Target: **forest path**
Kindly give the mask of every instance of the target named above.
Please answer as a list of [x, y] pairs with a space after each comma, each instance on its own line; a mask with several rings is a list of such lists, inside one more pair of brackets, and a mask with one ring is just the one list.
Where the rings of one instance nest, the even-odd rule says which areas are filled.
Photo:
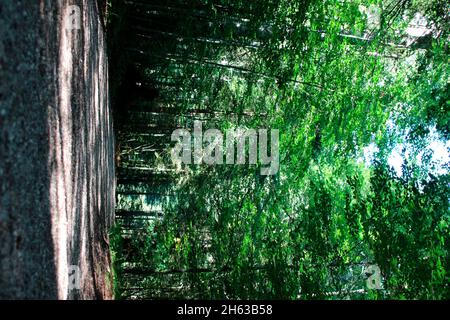
[[105, 35], [96, 1], [86, 0], [30, 1], [7, 0], [0, 3], [0, 96], [0, 298], [91, 299], [112, 299], [108, 231], [113, 221], [115, 185], [114, 158], [114, 138], [108, 92], [108, 71]]

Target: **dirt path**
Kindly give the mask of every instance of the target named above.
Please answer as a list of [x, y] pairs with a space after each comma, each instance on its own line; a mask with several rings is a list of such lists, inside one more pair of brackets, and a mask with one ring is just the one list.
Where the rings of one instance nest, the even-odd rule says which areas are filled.
[[[112, 298], [112, 291], [109, 279], [110, 263], [107, 232], [113, 220], [115, 187], [113, 130], [109, 104], [107, 62], [104, 32], [96, 2], [92, 0], [45, 0], [35, 1], [1, 0], [0, 5], [0, 236], [0, 298], [50, 298], [73, 299]], [[80, 9], [80, 29], [76, 23], [68, 24], [64, 17], [71, 13], [71, 22], [76, 22], [77, 12], [76, 7]], [[78, 274], [80, 289], [73, 288]], [[68, 11], [69, 4], [77, 6]]]

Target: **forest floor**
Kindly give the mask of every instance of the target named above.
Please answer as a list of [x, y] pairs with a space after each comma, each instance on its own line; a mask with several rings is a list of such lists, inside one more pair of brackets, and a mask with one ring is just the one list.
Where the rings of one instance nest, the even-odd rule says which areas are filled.
[[[18, 0], [1, 0], [0, 5], [0, 237], [0, 298], [83, 299], [111, 299], [113, 294], [108, 232], [113, 222], [115, 195], [114, 143], [113, 125], [108, 92], [108, 66], [104, 26], [96, 0], [42, 0], [38, 1]], [[67, 28], [66, 19], [68, 5], [76, 5], [80, 10], [80, 25], [74, 29]], [[72, 18], [78, 18], [76, 9]]]

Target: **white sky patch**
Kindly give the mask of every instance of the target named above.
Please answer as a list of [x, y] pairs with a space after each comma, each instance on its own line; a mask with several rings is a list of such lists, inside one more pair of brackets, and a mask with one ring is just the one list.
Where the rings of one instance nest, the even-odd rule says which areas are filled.
[[434, 30], [431, 28], [429, 28], [429, 24], [426, 18], [420, 13], [416, 13], [416, 14], [412, 20], [409, 24], [408, 28], [405, 30], [408, 35], [412, 37], [421, 37], [426, 35], [432, 32]]
[[[441, 175], [449, 173], [445, 166], [446, 164], [450, 163], [450, 141], [444, 141], [439, 138], [439, 134], [434, 126], [430, 131], [428, 138], [429, 142], [427, 147], [417, 155], [418, 165], [422, 165], [422, 157], [425, 152], [429, 150], [432, 152], [431, 161], [435, 169], [430, 172], [435, 175]], [[392, 150], [388, 157], [387, 163], [396, 173], [398, 177], [402, 176], [402, 166], [409, 157], [412, 152], [412, 146], [408, 143], [399, 143]], [[379, 150], [375, 143], [372, 143], [363, 148], [363, 157], [358, 162], [364, 161], [367, 167], [373, 163], [376, 154]], [[387, 125], [392, 129], [393, 122], [391, 122]]]
[[[449, 152], [450, 148], [450, 141], [445, 142], [441, 140], [431, 140], [427, 147], [423, 151], [419, 153], [417, 157], [419, 165], [422, 165], [422, 156], [427, 149], [432, 151], [431, 163], [434, 164], [434, 169], [429, 172], [435, 175], [440, 175], [447, 174], [448, 170], [445, 168], [445, 164], [450, 162], [450, 156]], [[408, 160], [410, 152], [407, 150], [411, 147], [406, 146], [405, 154], [402, 156], [402, 150], [406, 145], [399, 144], [391, 153], [388, 159], [388, 163], [395, 171], [398, 177], [402, 176], [402, 166], [406, 160]]]
[[434, 161], [441, 162], [446, 163], [444, 162], [449, 162], [450, 160], [448, 149], [450, 149], [450, 140], [445, 143], [441, 141], [432, 141], [429, 147], [433, 150], [433, 156], [432, 160]]
[[440, 175], [447, 174], [448, 170], [444, 167], [444, 165], [450, 163], [450, 141], [442, 142], [444, 141], [439, 140], [435, 140], [430, 143], [429, 148], [433, 151], [432, 162], [436, 163], [437, 165], [435, 174]]
[[402, 176], [402, 166], [404, 163], [404, 159], [401, 153], [401, 151], [403, 147], [403, 145], [399, 145], [393, 150], [388, 158], [388, 165], [394, 169], [398, 177]]
[[374, 156], [379, 150], [375, 143], [372, 143], [368, 146], [363, 148], [363, 152], [364, 162], [366, 165], [366, 166], [370, 166], [371, 162], [372, 164], [374, 160]]
[[427, 35], [427, 34], [432, 31], [429, 28], [425, 27], [410, 27], [406, 29], [406, 33], [410, 36], [415, 37], [421, 37]]

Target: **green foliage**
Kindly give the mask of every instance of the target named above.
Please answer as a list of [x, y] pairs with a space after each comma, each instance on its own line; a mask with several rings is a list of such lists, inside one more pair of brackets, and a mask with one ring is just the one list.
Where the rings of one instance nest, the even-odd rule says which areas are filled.
[[[425, 45], [405, 45], [410, 39], [405, 31], [412, 16], [419, 11], [440, 26], [444, 24], [438, 16], [441, 1], [292, 1], [173, 1], [136, 1], [125, 7], [121, 21], [128, 31], [120, 43], [122, 61], [133, 65], [140, 77], [133, 79], [157, 90], [160, 96], [150, 98], [138, 90], [135, 98], [128, 93], [119, 139], [122, 162], [119, 168], [118, 209], [127, 212], [128, 221], [115, 236], [116, 274], [124, 298], [283, 299], [449, 299], [449, 183], [448, 168], [435, 177], [430, 152], [426, 153], [430, 130], [435, 127], [441, 140], [448, 141], [448, 35], [444, 32], [437, 34]], [[169, 163], [170, 133], [178, 127], [192, 128], [193, 120], [201, 120], [205, 128], [275, 128], [280, 130], [280, 170], [276, 176], [260, 176], [260, 166], [174, 166]], [[409, 148], [402, 174], [398, 176], [389, 168], [388, 159], [393, 149], [401, 145]], [[381, 269], [382, 288], [376, 291], [367, 287], [365, 270], [374, 264]], [[366, 160], [364, 151], [370, 144], [379, 148], [372, 161]], [[375, 5], [381, 8], [380, 23], [366, 12]]]

